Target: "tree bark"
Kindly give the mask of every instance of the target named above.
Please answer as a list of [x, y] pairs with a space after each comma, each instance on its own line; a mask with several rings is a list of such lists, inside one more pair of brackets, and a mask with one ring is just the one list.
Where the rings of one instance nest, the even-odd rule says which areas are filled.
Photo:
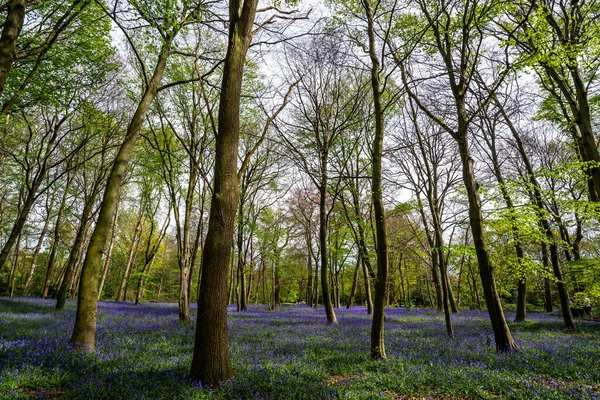
[[27, 1], [25, 0], [11, 0], [6, 4], [7, 10], [7, 15], [3, 27], [2, 33], [0, 37], [0, 96], [3, 93], [7, 76], [12, 66], [16, 56], [16, 47], [19, 36], [24, 23]]
[[228, 351], [227, 306], [227, 275], [232, 247], [236, 212], [239, 199], [239, 180], [237, 174], [237, 165], [239, 138], [239, 120], [242, 78], [247, 51], [251, 42], [253, 26], [258, 0], [229, 0], [229, 37], [227, 53], [223, 67], [223, 74], [219, 104], [213, 193], [207, 234], [203, 252], [201, 286], [198, 302], [198, 313], [193, 356], [190, 377], [208, 387], [219, 385], [234, 376]]

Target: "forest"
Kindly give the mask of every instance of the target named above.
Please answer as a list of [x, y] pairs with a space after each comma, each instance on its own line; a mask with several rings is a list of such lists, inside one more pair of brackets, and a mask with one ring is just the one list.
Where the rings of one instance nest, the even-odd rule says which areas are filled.
[[0, 399], [41, 398], [300, 398], [598, 398], [600, 394], [600, 150], [600, 2], [593, 0], [152, 0], [2, 0], [0, 12]]

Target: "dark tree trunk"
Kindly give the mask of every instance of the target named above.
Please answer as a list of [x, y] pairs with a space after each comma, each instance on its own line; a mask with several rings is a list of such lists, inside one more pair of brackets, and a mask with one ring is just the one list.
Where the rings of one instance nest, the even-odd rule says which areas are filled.
[[6, 79], [15, 59], [16, 53], [16, 47], [20, 32], [24, 24], [25, 14], [27, 4], [27, 0], [11, 0], [6, 4], [7, 10], [7, 15], [3, 25], [2, 33], [0, 37], [0, 96], [3, 93], [5, 85]]
[[208, 387], [218, 385], [231, 378], [233, 373], [228, 351], [227, 308], [227, 275], [233, 241], [236, 211], [239, 199], [239, 180], [237, 174], [237, 166], [239, 135], [239, 116], [242, 78], [246, 55], [252, 38], [253, 26], [258, 0], [229, 0], [229, 38], [227, 54], [224, 62], [218, 116], [218, 131], [216, 139], [216, 150], [212, 198], [208, 229], [203, 252], [201, 286], [198, 302], [198, 313], [193, 356], [190, 377]]

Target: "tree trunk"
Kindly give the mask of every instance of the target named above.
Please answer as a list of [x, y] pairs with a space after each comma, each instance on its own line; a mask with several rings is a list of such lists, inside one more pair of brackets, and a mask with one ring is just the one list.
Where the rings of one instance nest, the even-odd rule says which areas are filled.
[[333, 307], [330, 290], [330, 283], [328, 277], [328, 261], [327, 219], [326, 200], [328, 180], [327, 175], [327, 152], [321, 153], [321, 178], [319, 190], [320, 194], [319, 211], [319, 239], [320, 253], [321, 291], [328, 324], [337, 324], [337, 319]]
[[253, 26], [258, 0], [229, 0], [229, 38], [227, 54], [224, 62], [218, 116], [218, 131], [216, 139], [216, 149], [212, 198], [207, 235], [205, 241], [202, 262], [202, 273], [194, 349], [190, 377], [208, 387], [219, 385], [232, 377], [233, 373], [228, 351], [227, 306], [227, 275], [232, 247], [236, 212], [239, 199], [239, 180], [237, 174], [237, 165], [239, 138], [239, 117], [242, 79], [246, 56], [252, 37]]
[[369, 55], [371, 62], [370, 70], [375, 122], [375, 131], [371, 153], [372, 163], [372, 197], [375, 219], [377, 266], [377, 278], [375, 284], [375, 297], [373, 307], [373, 315], [371, 331], [371, 359], [386, 359], [384, 339], [385, 305], [388, 274], [388, 253], [386, 233], [386, 218], [382, 195], [382, 161], [384, 130], [384, 114], [382, 102], [382, 94], [380, 72], [380, 62], [378, 58], [375, 40], [375, 32], [373, 14], [369, 0], [362, 0], [367, 22], [367, 33], [369, 41]]
[[357, 259], [355, 269], [353, 275], [353, 279], [351, 289], [346, 308], [351, 309], [353, 305], [357, 287], [360, 267], [361, 267], [362, 261], [359, 253], [357, 257]]
[[32, 260], [30, 268], [28, 272], [24, 286], [22, 292], [23, 297], [27, 296], [30, 289], [33, 277], [36, 269], [37, 263], [37, 259], [39, 255], [44, 239], [46, 235], [51, 217], [51, 213], [53, 208], [56, 192], [52, 196], [49, 206], [46, 202], [46, 209], [47, 213], [45, 221], [37, 243], [32, 256]]
[[49, 289], [57, 251], [59, 242], [60, 233], [62, 225], [62, 220], [69, 192], [69, 189], [73, 179], [72, 173], [68, 173], [67, 180], [63, 195], [56, 219], [54, 229], [54, 235], [53, 242], [48, 262], [45, 281], [42, 296], [42, 298], [47, 298]]
[[3, 27], [2, 33], [0, 37], [0, 95], [2, 95], [5, 85], [6, 79], [15, 59], [16, 53], [16, 47], [20, 32], [24, 24], [25, 14], [27, 4], [27, 0], [10, 0], [7, 4], [7, 15]]
[[126, 136], [118, 152], [108, 178], [103, 200], [100, 209], [97, 223], [91, 237], [82, 270], [75, 325], [70, 342], [73, 348], [91, 352], [95, 350], [95, 337], [98, 301], [98, 279], [102, 263], [102, 255], [105, 249], [117, 203], [119, 190], [131, 156], [140, 133], [148, 111], [157, 93], [166, 65], [172, 38], [166, 37], [161, 48], [155, 69], [151, 79], [128, 127]]
[[312, 239], [310, 233], [307, 236], [307, 245], [308, 249], [307, 253], [308, 275], [307, 279], [306, 298], [306, 304], [311, 307], [313, 303], [313, 279], [312, 252]]
[[19, 233], [16, 243], [15, 252], [13, 262], [11, 266], [10, 271], [8, 283], [8, 293], [11, 299], [13, 298], [15, 283], [15, 278], [18, 262], [20, 250], [21, 237], [21, 233]]
[[111, 261], [113, 248], [114, 246], [114, 241], [116, 234], [117, 223], [119, 211], [119, 204], [117, 199], [117, 203], [115, 208], [115, 212], [113, 217], [112, 230], [109, 246], [107, 251], [101, 278], [98, 289], [98, 300], [100, 300], [105, 282], [108, 272]]
[[136, 226], [133, 235], [129, 253], [122, 279], [117, 294], [116, 301], [121, 301], [126, 300], [126, 293], [127, 281], [129, 278], [133, 264], [135, 263], [139, 242], [141, 239], [141, 231], [143, 215], [143, 207], [141, 203], [140, 206]]

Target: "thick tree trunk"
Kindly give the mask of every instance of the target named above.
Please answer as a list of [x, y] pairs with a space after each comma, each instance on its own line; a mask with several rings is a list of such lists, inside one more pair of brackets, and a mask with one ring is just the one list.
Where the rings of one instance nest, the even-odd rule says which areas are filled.
[[75, 325], [70, 342], [73, 348], [88, 351], [95, 351], [95, 337], [98, 302], [98, 279], [102, 263], [102, 255], [105, 249], [117, 203], [119, 190], [131, 156], [140, 133], [147, 114], [158, 90], [165, 68], [170, 49], [171, 39], [167, 36], [164, 40], [153, 75], [136, 110], [128, 128], [127, 133], [115, 159], [113, 166], [107, 179], [107, 183], [96, 226], [91, 237], [82, 270]]
[[11, 0], [6, 4], [7, 10], [7, 15], [5, 20], [0, 38], [0, 96], [3, 93], [5, 85], [6, 79], [15, 59], [16, 53], [16, 47], [20, 32], [24, 23], [27, 1], [25, 0]]
[[223, 67], [223, 74], [219, 105], [212, 201], [202, 260], [202, 273], [194, 349], [190, 377], [208, 387], [218, 385], [231, 378], [233, 373], [228, 351], [227, 306], [227, 275], [233, 241], [236, 211], [239, 199], [239, 180], [237, 174], [237, 165], [239, 138], [239, 117], [242, 79], [246, 55], [252, 38], [253, 26], [258, 0], [229, 0], [229, 39], [227, 53]]

